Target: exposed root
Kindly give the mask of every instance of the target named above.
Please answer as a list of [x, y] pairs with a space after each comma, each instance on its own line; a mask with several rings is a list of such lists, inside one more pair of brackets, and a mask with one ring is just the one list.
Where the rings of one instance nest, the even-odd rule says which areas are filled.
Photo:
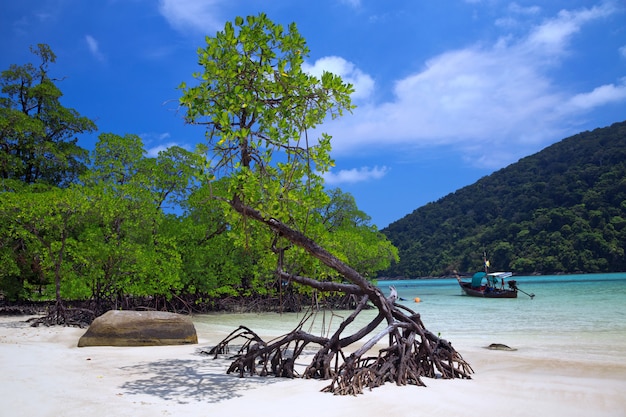
[[[355, 395], [390, 382], [400, 385], [426, 386], [422, 378], [470, 379], [473, 369], [449, 343], [423, 328], [419, 315], [404, 316], [396, 307], [393, 314], [399, 318], [367, 341], [357, 350], [347, 357], [343, 349], [367, 334], [382, 321], [379, 316], [363, 329], [347, 337], [341, 338], [341, 334], [359, 312], [359, 308], [343, 322], [331, 338], [314, 336], [301, 330], [307, 318], [303, 319], [295, 330], [272, 341], [266, 342], [246, 326], [241, 326], [208, 352], [216, 358], [222, 354], [229, 354], [232, 342], [243, 337], [244, 342], [234, 355], [227, 373], [236, 373], [241, 377], [248, 375], [270, 376], [291, 378], [298, 377], [332, 380], [322, 391], [340, 395]], [[301, 376], [294, 367], [295, 361], [309, 344], [316, 344], [319, 349]], [[380, 341], [387, 337], [389, 345], [380, 349]], [[369, 353], [378, 347], [378, 354], [374, 356]]]
[[83, 328], [88, 326], [94, 320], [96, 315], [92, 310], [81, 308], [65, 308], [61, 303], [57, 303], [49, 307], [46, 315], [31, 321], [31, 326], [36, 327], [40, 325], [51, 326], [59, 325], [79, 327]]

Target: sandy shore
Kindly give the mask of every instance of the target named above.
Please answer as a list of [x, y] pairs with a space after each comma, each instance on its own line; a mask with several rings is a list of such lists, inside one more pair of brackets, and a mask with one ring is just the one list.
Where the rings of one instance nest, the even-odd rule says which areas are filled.
[[340, 397], [318, 391], [328, 383], [323, 381], [250, 378], [241, 379], [225, 374], [227, 362], [208, 358], [197, 353], [199, 348], [213, 345], [225, 336], [225, 328], [204, 322], [196, 324], [200, 344], [193, 346], [114, 348], [110, 347], [77, 348], [76, 344], [85, 329], [30, 327], [24, 317], [1, 317], [0, 322], [1, 415], [56, 416], [237, 416], [250, 415], [273, 416], [436, 416], [479, 416], [483, 417], [522, 416], [626, 416], [626, 360], [587, 363], [580, 359], [560, 358], [558, 352], [543, 351], [529, 354], [522, 349], [514, 352], [490, 351], [466, 340], [456, 347], [477, 371], [472, 380], [425, 380], [427, 387], [397, 387], [389, 384], [356, 397]]

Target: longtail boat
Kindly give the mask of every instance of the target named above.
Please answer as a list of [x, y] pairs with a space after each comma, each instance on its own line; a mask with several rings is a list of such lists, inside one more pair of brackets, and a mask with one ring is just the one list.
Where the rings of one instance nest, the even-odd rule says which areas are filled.
[[484, 253], [484, 265], [485, 271], [478, 272], [473, 275], [470, 281], [463, 281], [457, 274], [456, 277], [459, 284], [466, 295], [475, 297], [492, 298], [517, 298], [518, 291], [528, 295], [532, 300], [535, 295], [527, 293], [519, 289], [515, 280], [508, 280], [505, 284], [505, 279], [509, 278], [513, 275], [512, 272], [488, 272], [490, 264]]
[[472, 277], [470, 282], [464, 281], [457, 275], [458, 282], [465, 294], [469, 296], [489, 298], [517, 298], [518, 290], [515, 280], [508, 280], [508, 286], [505, 286], [505, 279], [512, 276], [512, 272], [494, 272], [490, 273], [482, 272], [477, 272]]

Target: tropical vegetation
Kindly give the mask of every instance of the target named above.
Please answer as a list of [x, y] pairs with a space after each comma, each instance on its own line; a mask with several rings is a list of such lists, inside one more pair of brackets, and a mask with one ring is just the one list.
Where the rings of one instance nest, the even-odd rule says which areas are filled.
[[[92, 151], [79, 147], [78, 136], [96, 131], [95, 122], [62, 105], [59, 83], [50, 76], [50, 67], [57, 58], [47, 44], [31, 48], [39, 64], [13, 65], [1, 73], [0, 123], [0, 294], [6, 300], [88, 300], [95, 312], [147, 303], [155, 309], [175, 305], [199, 309], [229, 308], [247, 299], [264, 298], [263, 308], [279, 308], [280, 293], [285, 292], [284, 308], [298, 308], [298, 297], [311, 291], [295, 284], [282, 285], [275, 273], [277, 237], [234, 214], [225, 197], [242, 188], [247, 203], [257, 209], [270, 208], [276, 217], [301, 222], [302, 228], [363, 274], [373, 276], [397, 257], [397, 251], [357, 207], [353, 197], [338, 189], [326, 190], [319, 177], [307, 175], [302, 167], [290, 168], [289, 159], [311, 164], [294, 145], [302, 128], [320, 123], [327, 112], [349, 107], [349, 87], [337, 77], [326, 73], [320, 81], [299, 70], [305, 46], [298, 36], [286, 36], [293, 52], [285, 58], [272, 55], [271, 39], [262, 39], [270, 46], [259, 51], [265, 70], [280, 70], [273, 80], [253, 66], [227, 59], [210, 42], [198, 59], [216, 79], [190, 87], [180, 85], [189, 123], [204, 123], [210, 118], [217, 120], [203, 144], [193, 151], [174, 146], [150, 158], [139, 136], [131, 134], [100, 133]], [[339, 279], [338, 274], [294, 252], [282, 261], [298, 266], [299, 270], [330, 280]], [[333, 162], [328, 158], [329, 138], [324, 136], [312, 149], [321, 149], [316, 165], [319, 170]], [[230, 152], [245, 143], [247, 157], [235, 168]], [[271, 151], [278, 146], [287, 151], [287, 159], [279, 164], [271, 160]], [[329, 103], [310, 113], [293, 111], [322, 101], [322, 96]], [[245, 25], [252, 46], [254, 37], [264, 36], [257, 25]], [[246, 81], [233, 86], [232, 71], [238, 71]], [[268, 176], [257, 182], [250, 173], [262, 169]], [[233, 36], [232, 24], [219, 36]], [[318, 97], [306, 97], [306, 90], [316, 90]], [[240, 117], [235, 122], [229, 112]]]

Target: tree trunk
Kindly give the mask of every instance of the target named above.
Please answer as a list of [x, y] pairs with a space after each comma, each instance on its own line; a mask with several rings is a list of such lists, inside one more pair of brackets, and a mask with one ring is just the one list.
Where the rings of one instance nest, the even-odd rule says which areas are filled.
[[[304, 249], [310, 254], [338, 272], [351, 283], [322, 282], [311, 278], [291, 274], [283, 270], [279, 262], [277, 273], [281, 279], [291, 280], [321, 291], [338, 291], [359, 297], [360, 301], [353, 313], [343, 321], [333, 335], [329, 338], [315, 336], [302, 331], [303, 324], [310, 316], [305, 317], [292, 332], [268, 344], [249, 329], [242, 327], [232, 333], [209, 353], [216, 355], [228, 352], [228, 343], [240, 337], [247, 340], [236, 355], [227, 373], [237, 373], [242, 377], [247, 374], [272, 375], [282, 377], [294, 377], [298, 375], [294, 367], [295, 360], [309, 344], [318, 344], [318, 350], [302, 376], [306, 378], [316, 378], [333, 381], [323, 391], [342, 395], [362, 393], [365, 388], [374, 388], [390, 381], [402, 386], [408, 384], [423, 386], [422, 377], [461, 378], [470, 379], [473, 372], [471, 367], [450, 344], [426, 329], [417, 313], [406, 307], [395, 303], [397, 297], [394, 288], [390, 297], [385, 297], [381, 290], [305, 235], [272, 218], [264, 218], [261, 213], [243, 204], [240, 199], [236, 198], [231, 203], [232, 207], [242, 215], [263, 223], [280, 236]], [[346, 336], [342, 335], [347, 327], [363, 310], [368, 302], [373, 303], [380, 313], [364, 327]], [[388, 325], [348, 356], [344, 349], [370, 335], [384, 320]], [[380, 350], [376, 356], [365, 356], [386, 337], [388, 345]]]

